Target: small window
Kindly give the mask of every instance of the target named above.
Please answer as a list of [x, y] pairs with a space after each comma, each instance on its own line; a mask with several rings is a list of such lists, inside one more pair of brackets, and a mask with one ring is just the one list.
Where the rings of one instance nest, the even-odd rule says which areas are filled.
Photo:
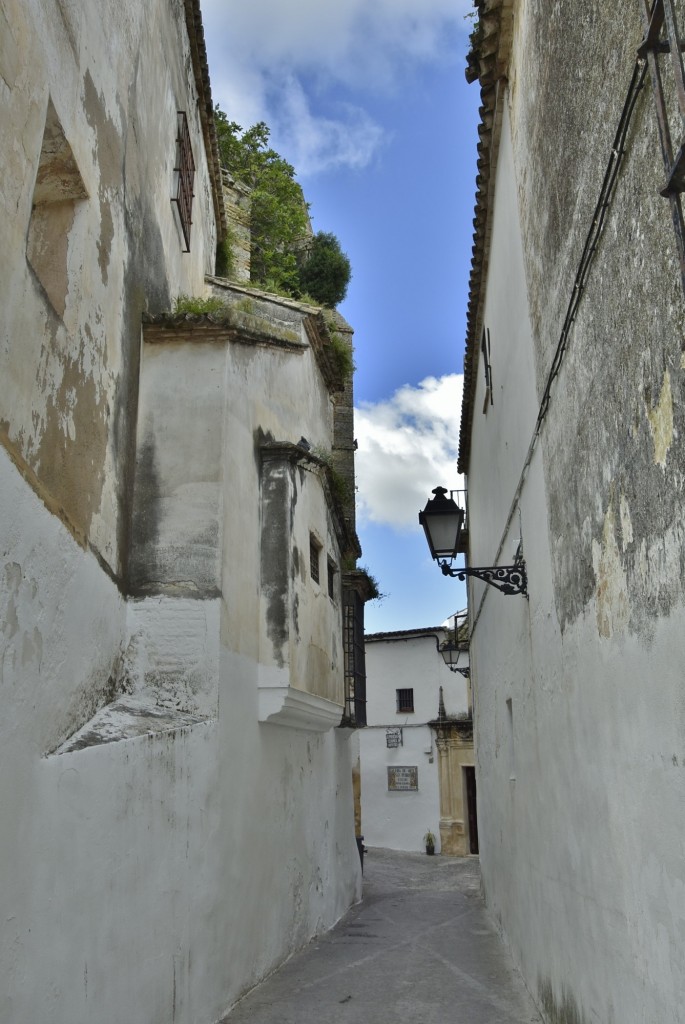
[[175, 193], [172, 197], [172, 202], [176, 204], [182, 233], [185, 244], [185, 252], [190, 252], [190, 239], [192, 220], [192, 206], [195, 169], [190, 138], [188, 123], [185, 112], [178, 111], [177, 118], [176, 157], [174, 170], [175, 176]]
[[404, 689], [397, 689], [396, 693], [397, 713], [414, 713], [414, 703], [413, 688], [406, 688]]
[[481, 341], [481, 349], [483, 360], [485, 379], [485, 395], [483, 407], [483, 413], [487, 413], [487, 407], [494, 404], [493, 399], [492, 369], [490, 358], [490, 334], [489, 329], [484, 328]]
[[336, 565], [329, 559], [327, 564], [328, 580], [328, 595], [333, 601], [335, 598], [335, 589]]
[[508, 741], [510, 781], [515, 781], [516, 777], [516, 765], [515, 754], [514, 733], [513, 710], [513, 703], [511, 698], [506, 700], [506, 710]]
[[310, 534], [310, 569], [311, 577], [316, 583], [320, 583], [320, 558], [321, 546], [313, 534]]

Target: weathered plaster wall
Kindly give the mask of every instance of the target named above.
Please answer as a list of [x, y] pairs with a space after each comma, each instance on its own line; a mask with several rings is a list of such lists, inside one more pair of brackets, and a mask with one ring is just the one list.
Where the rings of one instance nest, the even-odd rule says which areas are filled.
[[[167, 306], [171, 294], [203, 291], [203, 275], [212, 269], [215, 245], [214, 216], [182, 2], [145, 4], [100, 1], [86, 5], [32, 0], [22, 4], [0, 3], [0, 96], [5, 144], [0, 151], [0, 184], [4, 229], [0, 266], [2, 309], [0, 438], [37, 493], [81, 543], [93, 546], [117, 577], [125, 573], [141, 311]], [[171, 202], [175, 158], [176, 110], [187, 110], [196, 167], [191, 254], [183, 254]]]
[[[613, 2], [582, 11], [566, 0], [552, 6], [534, 1], [518, 5], [510, 94], [502, 133], [485, 313], [531, 329], [511, 331], [511, 385], [527, 415], [494, 421], [476, 402], [469, 479], [471, 561], [489, 559], [504, 538], [502, 562], [510, 560], [514, 541], [521, 535], [528, 570], [530, 601], [489, 592], [481, 608], [482, 587], [471, 585], [471, 614], [481, 613], [470, 643], [476, 710], [481, 858], [487, 899], [549, 1021], [558, 1024], [680, 1019], [685, 983], [680, 956], [685, 899], [679, 809], [685, 796], [681, 743], [684, 706], [679, 667], [683, 626], [682, 407], [684, 307], [668, 205], [658, 194], [664, 178], [649, 87], [638, 99], [618, 186], [515, 516], [505, 537], [502, 520], [508, 510], [556, 343], [641, 37], [639, 10]], [[511, 473], [500, 463], [505, 449], [515, 454]], [[506, 281], [517, 275], [518, 301]], [[493, 374], [498, 381], [493, 337]]]
[[[436, 851], [440, 851], [439, 823], [440, 813], [438, 758], [434, 733], [426, 723], [438, 716], [439, 692], [443, 686], [445, 704], [448, 714], [466, 714], [468, 710], [467, 680], [447, 668], [432, 637], [409, 637], [405, 639], [386, 640], [366, 638], [367, 691], [367, 728], [359, 732], [361, 775], [362, 831], [367, 845], [402, 850], [417, 851], [426, 849], [422, 838], [429, 829], [436, 835]], [[387, 768], [394, 765], [418, 767], [418, 791], [388, 792]], [[397, 688], [414, 688], [414, 714], [397, 713], [396, 692]], [[396, 748], [387, 748], [386, 728], [402, 727], [402, 745]]]
[[243, 992], [313, 935], [330, 927], [360, 893], [359, 860], [354, 839], [350, 757], [346, 738], [332, 730], [324, 736], [257, 724], [255, 665], [223, 652], [220, 719], [183, 730], [94, 747], [41, 760], [15, 743], [12, 774], [3, 773], [0, 785], [3, 814], [0, 875], [3, 922], [0, 1019], [15, 1022], [77, 1020], [215, 1022]]
[[[304, 434], [323, 449], [333, 444], [333, 409], [320, 351], [315, 358], [301, 311], [286, 302], [267, 325], [278, 344], [264, 338], [265, 316], [246, 317], [243, 342], [170, 341], [158, 346], [142, 341], [141, 313], [167, 310], [177, 293], [204, 294], [214, 263], [216, 229], [182, 0], [78, 4], [60, 0], [0, 1], [0, 193], [6, 231], [0, 256], [0, 296], [3, 310], [0, 346], [0, 695], [2, 702], [0, 793], [0, 1020], [20, 1024], [42, 1021], [213, 1022], [244, 992], [314, 934], [330, 927], [360, 894], [360, 864], [355, 842], [352, 773], [356, 754], [338, 729], [343, 703], [314, 697], [294, 729], [260, 722], [260, 486], [263, 446], [271, 436], [293, 444]], [[298, 681], [326, 693], [342, 689], [339, 590], [322, 617], [313, 599], [300, 599], [299, 648], [291, 660]], [[184, 255], [171, 201], [178, 109], [187, 110], [196, 169], [191, 252]], [[297, 483], [296, 541], [302, 548], [311, 521], [329, 551], [339, 553], [339, 530], [315, 473]], [[293, 541], [282, 523], [281, 544]]]
[[[308, 461], [293, 462], [267, 451], [263, 457], [261, 515], [262, 530], [260, 580], [260, 661], [264, 668], [264, 676], [274, 680], [273, 670], [279, 670], [285, 683], [343, 706], [344, 701], [340, 576], [340, 551], [328, 508], [320, 469]], [[310, 560], [310, 535], [321, 545], [318, 552], [319, 580], [312, 578]], [[337, 567], [332, 596], [328, 587], [328, 560]]]
[[[265, 457], [268, 444], [297, 445], [303, 436], [315, 452], [330, 453], [333, 443], [333, 404], [304, 327], [311, 312], [287, 301], [245, 297], [241, 292], [224, 289], [220, 294], [237, 308], [247, 327], [264, 332], [263, 344], [230, 343], [226, 357], [227, 394], [224, 456], [225, 508], [222, 559], [223, 590], [227, 615], [224, 633], [236, 650], [259, 659], [265, 676], [285, 670], [292, 685], [342, 705], [343, 699], [340, 586], [341, 551], [339, 539], [316, 460], [301, 459], [299, 465], [291, 462], [292, 452], [282, 461]], [[309, 533], [321, 544], [319, 584], [310, 579]], [[328, 596], [327, 559], [337, 567], [333, 600]], [[281, 484], [272, 495], [269, 482]], [[260, 575], [254, 574], [256, 565], [261, 564]]]
[[[121, 690], [126, 643], [126, 607], [118, 590], [100, 568], [94, 556], [77, 545], [68, 531], [47, 511], [4, 452], [0, 450], [0, 689], [4, 710], [0, 724], [0, 736], [5, 778], [11, 778], [13, 762], [20, 748], [36, 760], [53, 749]], [[11, 827], [3, 824], [2, 833]]]
[[[99, 1019], [126, 1024], [133, 1020], [217, 1021], [240, 995], [315, 934], [330, 928], [362, 891], [354, 824], [353, 769], [358, 750], [339, 729], [343, 700], [320, 700], [337, 715], [327, 719], [316, 702], [292, 728], [260, 722], [260, 552], [264, 525], [260, 518], [260, 485], [267, 428], [298, 441], [303, 432], [321, 446], [332, 439], [332, 407], [315, 358], [303, 338], [294, 351], [264, 344], [185, 342], [145, 344], [139, 440], [154, 438], [154, 460], [137, 464], [143, 481], [165, 500], [154, 535], [179, 552], [168, 564], [182, 562], [187, 527], [203, 517], [194, 495], [206, 480], [219, 494], [221, 525], [213, 540], [222, 591], [184, 593], [157, 580], [157, 591], [125, 605], [118, 589], [22, 479], [3, 452], [1, 501], [18, 514], [7, 542], [13, 553], [0, 598], [8, 630], [2, 667], [5, 772], [0, 773], [0, 904], [6, 928], [0, 949], [0, 1019], [15, 1022]], [[321, 592], [304, 597], [305, 573], [288, 582], [299, 599], [299, 646], [291, 660], [288, 681], [321, 689], [343, 676], [330, 660], [341, 633], [339, 594], [331, 601], [323, 562], [326, 614], [320, 614]], [[317, 529], [331, 551], [339, 541], [318, 474], [286, 462], [293, 475], [294, 516], [273, 522], [281, 547], [306, 546], [310, 527]], [[61, 721], [53, 699], [76, 690], [110, 668], [112, 651], [119, 651], [122, 694], [107, 691], [108, 704], [73, 736], [74, 720]], [[307, 649], [328, 644], [326, 665], [313, 665]], [[41, 757], [66, 737], [71, 739], [50, 757]]]
[[[224, 327], [185, 321], [170, 329], [150, 325], [143, 350], [134, 507], [134, 543], [131, 575], [134, 592], [203, 596], [224, 595], [226, 618], [223, 634], [230, 645], [257, 658], [270, 685], [290, 685], [342, 706], [344, 702], [340, 579], [342, 558], [340, 530], [326, 483], [326, 466], [314, 452], [330, 453], [333, 443], [333, 402], [310, 345], [304, 323], [309, 314], [293, 303], [247, 298], [226, 287], [221, 292], [234, 309]], [[312, 579], [310, 568], [310, 534], [320, 546], [319, 581]], [[334, 568], [333, 596], [329, 595], [328, 563]], [[313, 452], [297, 445], [303, 436]]]
[[[656, 621], [683, 601], [683, 468], [677, 441], [684, 431], [682, 344], [685, 316], [669, 203], [658, 194], [665, 180], [649, 77], [635, 109], [619, 182], [553, 400], [557, 407], [544, 434], [555, 579], [555, 600], [562, 629], [585, 612], [598, 587], [601, 593], [598, 628], [605, 637], [624, 627], [648, 640]], [[574, 3], [558, 3], [550, 20], [540, 4], [523, 4], [518, 51], [537, 54], [521, 64], [513, 103], [517, 168], [529, 290], [540, 387], [555, 346], [629, 82], [642, 32], [638, 3], [628, 14], [617, 0], [579, 15]], [[564, 146], [551, 126], [564, 123]]]
[[205, 597], [219, 594], [221, 585], [221, 542], [223, 510], [223, 461], [226, 390], [226, 345], [220, 342], [189, 341], [180, 339], [161, 344], [145, 344], [142, 349], [130, 583], [132, 594], [153, 593], [184, 594]]

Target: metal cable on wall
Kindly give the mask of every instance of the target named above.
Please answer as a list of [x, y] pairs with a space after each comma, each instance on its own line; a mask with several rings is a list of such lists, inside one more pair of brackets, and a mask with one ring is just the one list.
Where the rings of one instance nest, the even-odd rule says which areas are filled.
[[[625, 144], [635, 106], [647, 72], [647, 62], [639, 57], [636, 62], [623, 106], [600, 191], [582, 253], [559, 339], [546, 380], [534, 429], [493, 564], [498, 564], [513, 519], [517, 509], [529, 466], [550, 404], [552, 385], [560, 371], [581, 300], [584, 293], [594, 256], [604, 228], [606, 216], [614, 196], [619, 172], [625, 153]], [[471, 629], [473, 637], [487, 594], [487, 588], [481, 598]]]

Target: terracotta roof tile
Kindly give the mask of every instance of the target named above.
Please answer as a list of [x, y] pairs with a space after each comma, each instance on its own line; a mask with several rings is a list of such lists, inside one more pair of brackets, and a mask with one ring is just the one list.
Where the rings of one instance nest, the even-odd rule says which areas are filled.
[[458, 470], [461, 475], [468, 472], [480, 334], [485, 283], [487, 274], [491, 228], [490, 212], [501, 125], [500, 85], [506, 78], [511, 47], [514, 7], [518, 0], [475, 0], [479, 20], [473, 47], [467, 58], [466, 78], [468, 82], [480, 81], [482, 105], [479, 110], [480, 115], [475, 205], [473, 224], [474, 230], [467, 316], [467, 329], [464, 364], [464, 386], [460, 432]]

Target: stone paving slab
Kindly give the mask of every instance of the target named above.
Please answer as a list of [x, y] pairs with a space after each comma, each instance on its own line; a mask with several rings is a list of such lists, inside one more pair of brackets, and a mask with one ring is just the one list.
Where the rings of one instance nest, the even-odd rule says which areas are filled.
[[479, 864], [476, 858], [461, 859], [370, 849], [365, 858], [364, 897], [331, 932], [316, 939], [246, 996], [221, 1024], [401, 1024], [543, 1024], [488, 916], [480, 892]]

